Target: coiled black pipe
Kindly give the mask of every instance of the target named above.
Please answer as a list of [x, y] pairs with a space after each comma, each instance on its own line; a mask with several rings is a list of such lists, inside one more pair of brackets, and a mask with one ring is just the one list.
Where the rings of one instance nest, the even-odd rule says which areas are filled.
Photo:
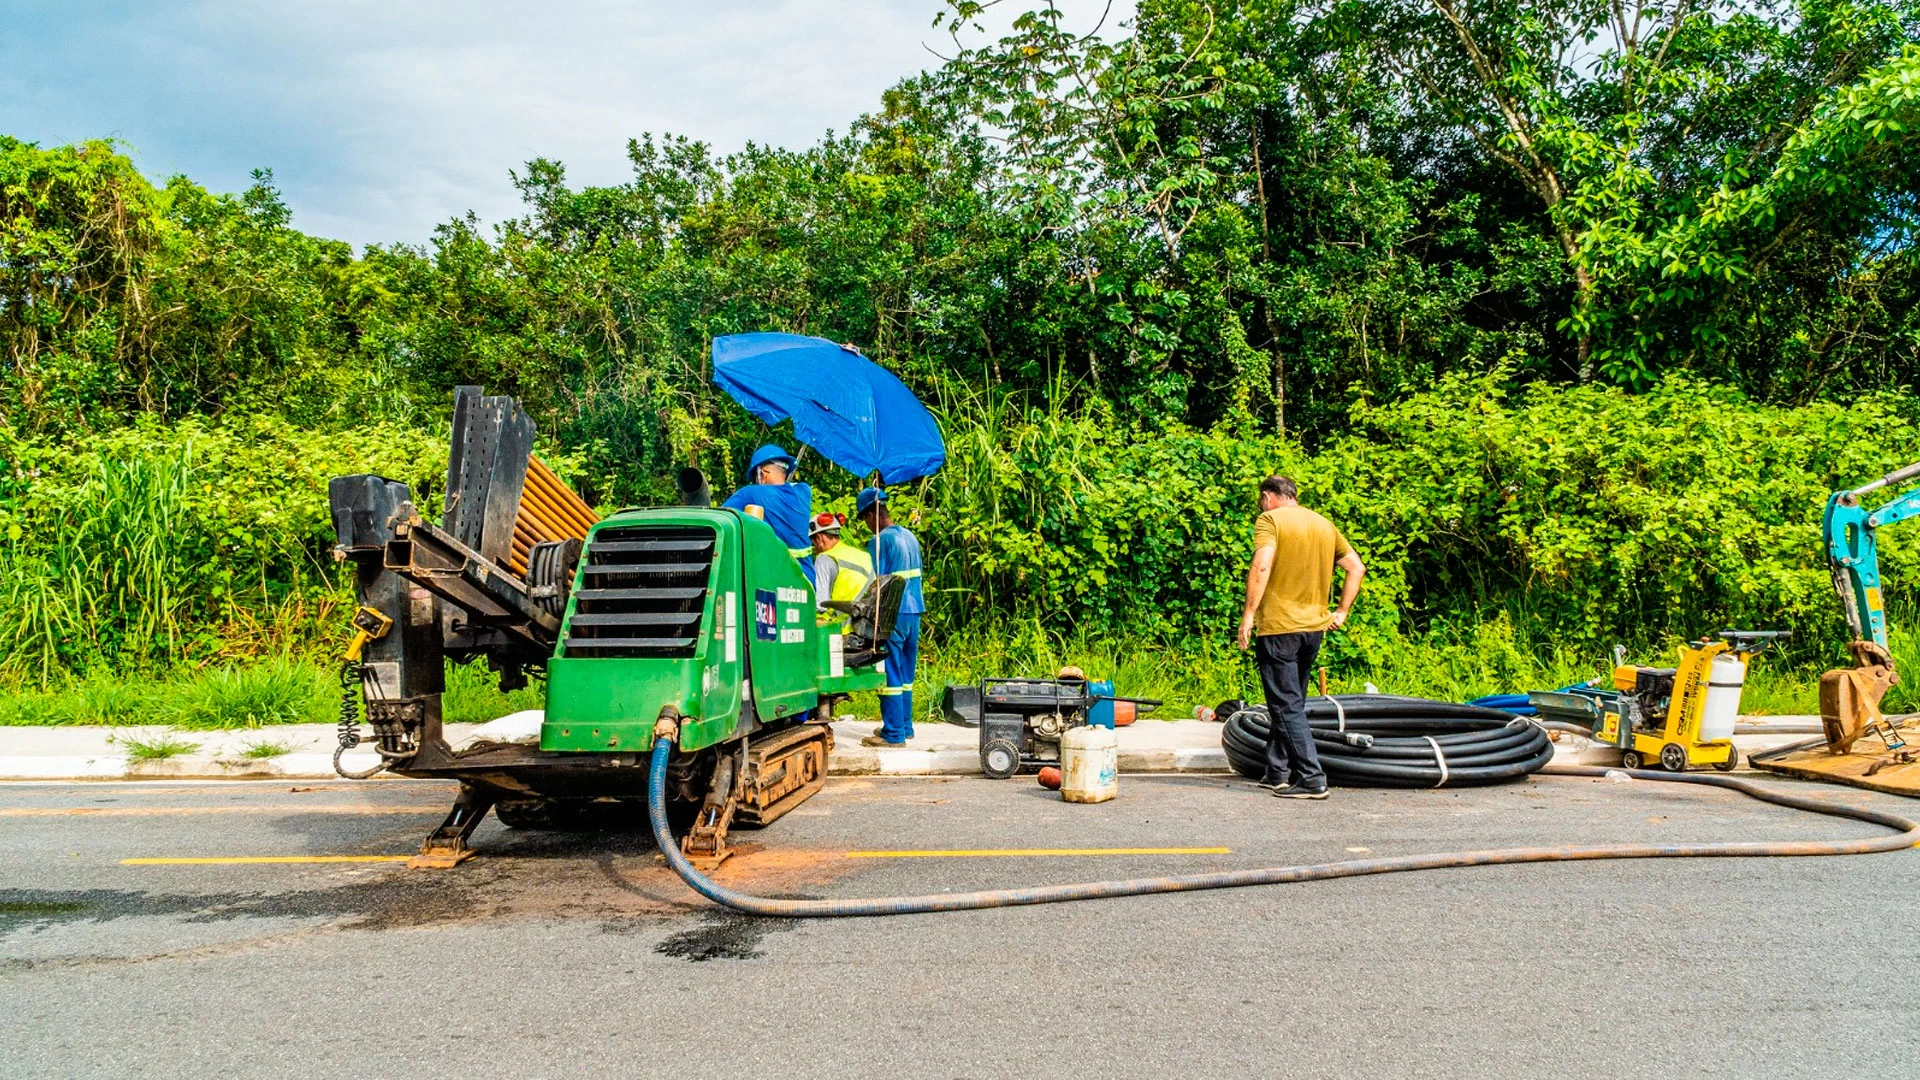
[[[1555, 751], [1545, 730], [1537, 723], [1497, 710], [1425, 699], [1385, 695], [1342, 695], [1308, 699], [1307, 714], [1315, 745], [1330, 784], [1338, 786], [1405, 787], [1473, 786], [1509, 782], [1537, 771], [1551, 761]], [[1265, 771], [1265, 751], [1270, 719], [1267, 707], [1232, 701], [1222, 703], [1215, 712], [1226, 719], [1221, 741], [1231, 767], [1242, 776], [1259, 779]]]
[[[1342, 862], [961, 893], [837, 900], [765, 898], [725, 889], [693, 868], [669, 830], [665, 797], [667, 767], [673, 739], [657, 727], [647, 786], [649, 815], [656, 845], [676, 874], [696, 892], [717, 904], [752, 915], [794, 918], [869, 916], [981, 909], [1116, 897], [1310, 881], [1438, 868], [1615, 858], [1797, 856], [1838, 855], [1901, 850], [1920, 842], [1920, 823], [1890, 814], [1786, 794], [1729, 777], [1636, 770], [1628, 774], [1638, 779], [1728, 788], [1769, 803], [1820, 814], [1863, 821], [1895, 830], [1892, 834], [1856, 840], [1586, 845], [1500, 849], [1352, 860]], [[1556, 766], [1546, 770], [1554, 775], [1600, 777], [1612, 771], [1596, 767]]]

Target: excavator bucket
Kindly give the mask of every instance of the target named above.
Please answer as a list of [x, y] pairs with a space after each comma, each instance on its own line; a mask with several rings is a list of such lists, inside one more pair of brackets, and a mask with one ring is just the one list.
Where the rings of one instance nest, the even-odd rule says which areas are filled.
[[1827, 671], [1820, 679], [1820, 703], [1822, 723], [1830, 752], [1845, 754], [1869, 726], [1883, 719], [1879, 704], [1887, 691], [1899, 681], [1889, 650], [1873, 642], [1855, 639], [1848, 647], [1856, 662], [1856, 668]]

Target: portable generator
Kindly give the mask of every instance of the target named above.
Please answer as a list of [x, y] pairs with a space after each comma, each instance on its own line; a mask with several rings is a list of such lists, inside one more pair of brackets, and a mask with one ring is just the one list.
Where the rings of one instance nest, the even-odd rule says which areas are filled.
[[1055, 678], [996, 678], [983, 680], [978, 686], [950, 686], [942, 699], [942, 711], [949, 721], [979, 728], [979, 755], [983, 775], [1002, 780], [1019, 773], [1061, 763], [1060, 740], [1067, 730], [1088, 725], [1110, 728], [1132, 722], [1132, 716], [1149, 711], [1163, 703], [1154, 699], [1116, 697], [1112, 681], [1091, 681], [1081, 676], [1068, 674]]
[[1791, 632], [1726, 630], [1716, 635], [1717, 640], [1700, 640], [1681, 647], [1675, 668], [1625, 664], [1624, 648], [1617, 648], [1612, 679], [1555, 692], [1535, 692], [1528, 696], [1543, 717], [1574, 721], [1592, 727], [1594, 741], [1622, 749], [1622, 766], [1634, 770], [1653, 760], [1672, 773], [1706, 765], [1727, 772], [1737, 767], [1740, 758], [1732, 740], [1748, 663]]

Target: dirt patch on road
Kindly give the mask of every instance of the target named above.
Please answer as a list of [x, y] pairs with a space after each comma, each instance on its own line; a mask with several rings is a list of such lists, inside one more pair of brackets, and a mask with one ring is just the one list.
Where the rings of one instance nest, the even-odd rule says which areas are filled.
[[730, 912], [712, 912], [703, 917], [703, 925], [675, 933], [655, 946], [655, 952], [665, 956], [687, 959], [692, 962], [703, 962], [717, 959], [748, 960], [762, 957], [761, 944], [767, 934], [792, 930], [795, 924], [792, 920], [746, 916]]
[[[630, 932], [664, 917], [712, 907], [682, 884], [650, 844], [630, 835], [549, 833], [520, 835], [506, 851], [484, 854], [452, 870], [408, 870], [396, 863], [330, 868], [251, 867], [245, 876], [261, 886], [249, 891], [181, 891], [160, 889], [0, 890], [0, 933], [73, 922], [104, 922], [137, 917], [172, 917], [195, 923], [268, 918], [333, 919], [349, 930], [388, 930], [517, 916], [603, 920], [613, 932]], [[731, 889], [778, 897], [809, 897], [852, 870], [851, 863], [834, 853], [742, 844], [713, 877]], [[182, 883], [186, 868], [141, 869], [156, 886], [173, 874], [173, 884]]]

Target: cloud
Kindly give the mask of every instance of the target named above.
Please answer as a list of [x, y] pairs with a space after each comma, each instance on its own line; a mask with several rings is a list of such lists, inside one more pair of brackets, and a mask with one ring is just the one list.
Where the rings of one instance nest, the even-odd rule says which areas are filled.
[[[425, 240], [435, 224], [471, 210], [492, 221], [518, 212], [508, 172], [536, 155], [562, 160], [575, 183], [616, 183], [626, 176], [625, 140], [645, 132], [686, 134], [730, 151], [749, 141], [803, 147], [877, 106], [882, 89], [939, 61], [926, 50], [951, 46], [945, 32], [931, 27], [937, 0], [703, 0], [699, 3], [597, 0], [542, 4], [493, 0], [355, 0], [304, 3], [228, 0], [89, 3], [0, 0], [0, 131], [48, 145], [107, 135], [128, 141], [143, 169], [157, 178], [180, 172], [215, 190], [242, 190], [253, 167], [272, 168], [302, 229], [359, 243]], [[1105, 5], [1101, 0], [1063, 3], [1071, 26], [1091, 28]]]

